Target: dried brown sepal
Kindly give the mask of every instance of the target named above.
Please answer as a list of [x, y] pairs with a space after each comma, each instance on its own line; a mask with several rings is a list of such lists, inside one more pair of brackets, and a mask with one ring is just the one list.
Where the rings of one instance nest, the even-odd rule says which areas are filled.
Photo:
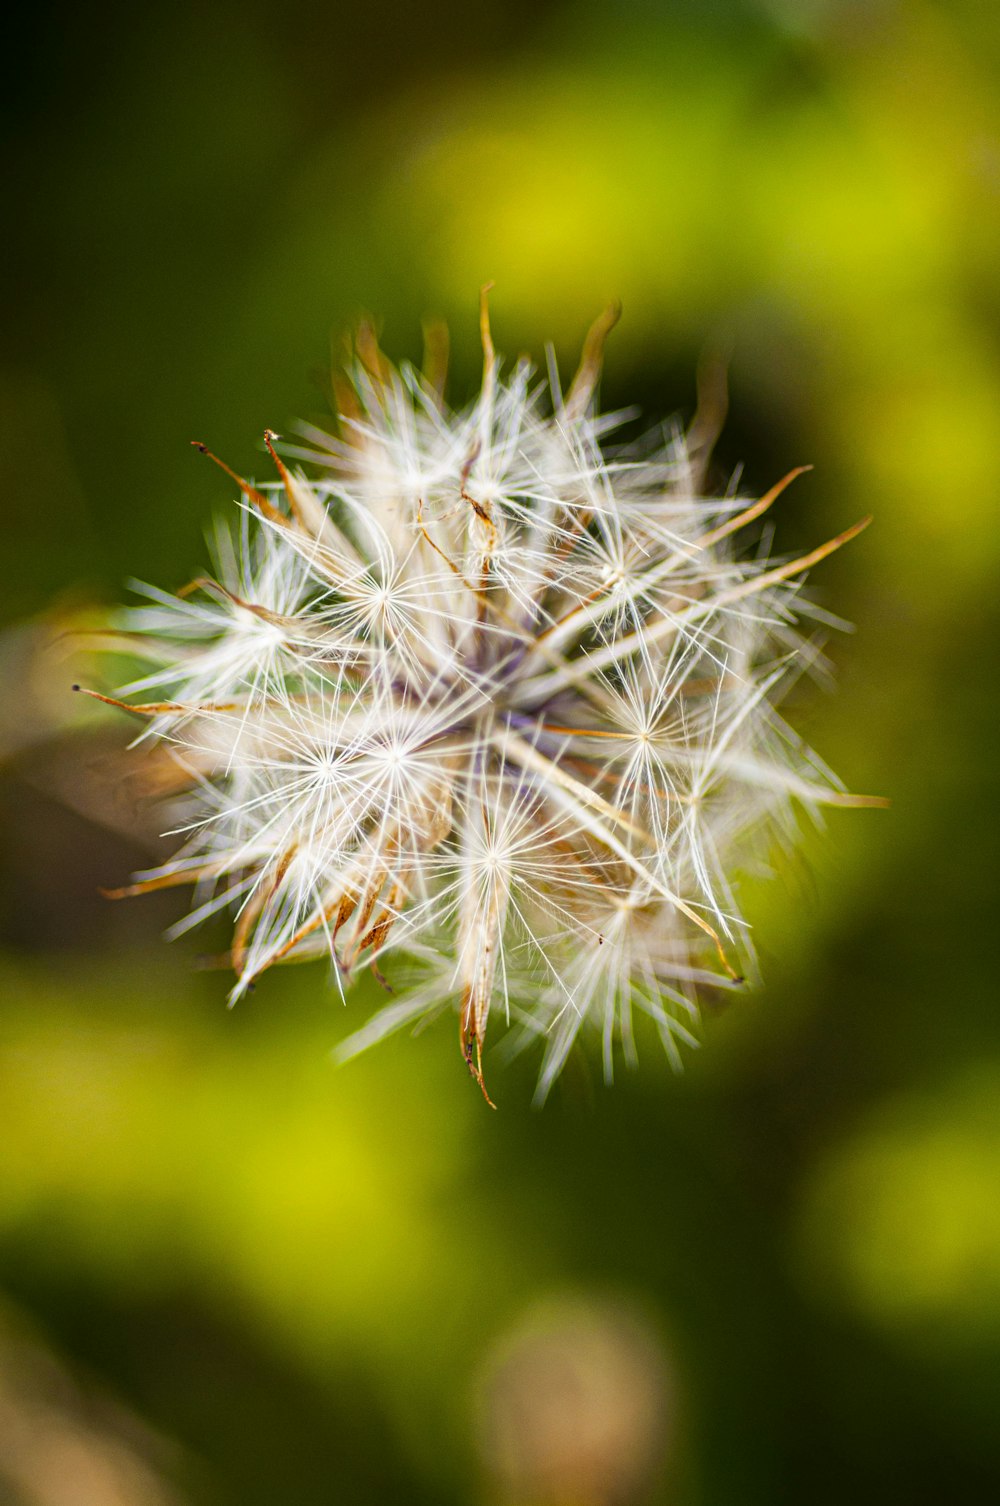
[[359, 320], [355, 334], [354, 343], [357, 354], [363, 366], [378, 385], [384, 386], [391, 383], [393, 368], [381, 350], [374, 322], [368, 317], [364, 317]]
[[742, 512], [720, 525], [715, 529], [701, 536], [697, 542], [697, 547], [703, 548], [711, 546], [722, 539], [735, 533], [764, 514], [795, 479], [811, 471], [813, 467], [807, 464], [795, 467], [769, 489], [763, 496]]
[[154, 717], [162, 715], [207, 715], [215, 713], [231, 713], [238, 708], [236, 703], [187, 704], [174, 702], [132, 703], [106, 695], [75, 683], [72, 688], [76, 692], [121, 710], [144, 717]]
[[191, 441], [192, 447], [207, 457], [235, 482], [241, 492], [256, 510], [269, 522], [281, 528], [287, 528], [291, 526], [288, 518], [277, 509], [264, 494], [250, 484], [210, 450], [205, 444], [199, 441]]
[[429, 319], [424, 322], [422, 331], [424, 347], [422, 366], [422, 374], [428, 389], [436, 398], [439, 408], [443, 408], [447, 383], [450, 355], [450, 336], [447, 324], [440, 319]]
[[564, 413], [570, 420], [580, 417], [586, 410], [596, 389], [602, 370], [605, 346], [608, 336], [621, 317], [622, 305], [617, 300], [608, 306], [590, 327], [584, 341], [580, 364], [572, 382], [564, 404]]
[[728, 359], [720, 350], [707, 350], [699, 361], [696, 376], [697, 408], [686, 433], [686, 444], [693, 488], [700, 491], [706, 479], [713, 451], [725, 423], [729, 408]]
[[482, 1034], [477, 1017], [477, 1012], [473, 999], [473, 989], [467, 988], [462, 999], [460, 1018], [460, 1052], [469, 1072], [478, 1085], [487, 1104], [495, 1110], [497, 1106], [490, 1096], [486, 1087], [482, 1067]]

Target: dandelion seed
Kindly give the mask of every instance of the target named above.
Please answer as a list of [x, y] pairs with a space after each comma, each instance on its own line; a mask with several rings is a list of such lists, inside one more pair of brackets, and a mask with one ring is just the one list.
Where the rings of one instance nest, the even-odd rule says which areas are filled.
[[607, 442], [617, 422], [595, 408], [602, 350], [615, 310], [595, 323], [568, 393], [521, 361], [504, 374], [493, 347], [484, 293], [480, 318], [485, 361], [480, 397], [461, 413], [443, 405], [443, 342], [434, 339], [429, 376], [389, 366], [367, 327], [360, 331], [342, 383], [338, 433], [305, 429], [306, 445], [282, 453], [311, 463], [310, 473], [292, 472], [265, 435], [279, 481], [257, 488], [224, 467], [240, 489], [238, 524], [215, 535], [213, 571], [173, 595], [148, 586], [124, 623], [145, 669], [112, 700], [144, 718], [138, 743], [177, 765], [170, 825], [182, 840], [175, 857], [118, 893], [192, 884], [193, 908], [176, 932], [228, 908], [233, 914], [234, 1002], [274, 963], [328, 955], [340, 990], [367, 964], [392, 988], [392, 1001], [346, 1044], [342, 1056], [450, 1009], [458, 1016], [461, 1055], [484, 1093], [482, 1049], [501, 1021], [514, 1048], [541, 1041], [543, 1097], [582, 1030], [598, 1035], [609, 1079], [616, 1051], [635, 1059], [635, 1014], [650, 1018], [671, 1061], [695, 1041], [699, 995], [736, 984], [753, 963], [734, 883], [759, 851], [794, 837], [796, 807], [873, 803], [849, 795], [790, 731], [776, 709], [785, 687], [818, 657], [801, 624], [825, 619], [802, 592], [803, 575], [864, 524], [799, 558], [776, 562], [739, 548], [741, 538], [800, 470], [758, 500], [702, 494], [721, 400], [716, 373], [689, 433], [616, 453]]

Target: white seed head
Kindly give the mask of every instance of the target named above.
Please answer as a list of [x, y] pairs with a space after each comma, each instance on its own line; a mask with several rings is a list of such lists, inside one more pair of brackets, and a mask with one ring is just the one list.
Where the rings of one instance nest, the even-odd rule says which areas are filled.
[[608, 1078], [617, 1046], [633, 1060], [635, 1011], [651, 1018], [672, 1061], [694, 1037], [701, 991], [732, 987], [749, 969], [753, 952], [735, 900], [735, 880], [761, 853], [795, 837], [798, 808], [855, 803], [776, 711], [785, 686], [819, 657], [801, 622], [823, 618], [802, 593], [803, 572], [857, 532], [856, 528], [803, 557], [779, 562], [741, 546], [744, 535], [798, 471], [758, 501], [702, 494], [715, 426], [705, 403], [691, 428], [627, 450], [608, 444], [617, 420], [597, 413], [594, 395], [612, 310], [595, 324], [568, 394], [521, 361], [504, 374], [494, 352], [483, 296], [483, 388], [470, 408], [451, 412], [431, 379], [387, 364], [368, 329], [361, 329], [341, 385], [337, 435], [306, 429], [307, 445], [281, 453], [310, 463], [309, 476], [291, 470], [265, 435], [279, 481], [259, 489], [230, 472], [241, 493], [237, 526], [216, 531], [213, 571], [174, 596], [143, 585], [146, 603], [126, 615], [145, 672], [121, 693], [146, 722], [139, 743], [160, 767], [169, 760], [176, 856], [119, 893], [191, 883], [195, 900], [179, 932], [221, 910], [233, 911], [234, 1001], [274, 962], [328, 955], [340, 990], [363, 964], [391, 982], [394, 999], [349, 1042], [342, 1055], [443, 1010], [457, 1011], [462, 1053], [479, 1086], [488, 1020], [501, 1015], [515, 1049], [538, 1038], [544, 1050], [539, 1094], [545, 1095], [582, 1029], [599, 1035]]

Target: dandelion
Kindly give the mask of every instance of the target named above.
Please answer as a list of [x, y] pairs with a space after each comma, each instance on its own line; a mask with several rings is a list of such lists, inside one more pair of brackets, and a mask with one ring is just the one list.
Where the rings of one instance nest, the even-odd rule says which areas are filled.
[[807, 625], [826, 619], [801, 591], [805, 571], [860, 532], [864, 521], [802, 557], [776, 561], [740, 543], [799, 470], [758, 499], [702, 494], [718, 416], [705, 400], [687, 434], [673, 430], [630, 450], [609, 442], [623, 415], [600, 415], [594, 401], [605, 339], [618, 313], [610, 309], [590, 331], [577, 375], [565, 393], [553, 368], [542, 381], [525, 359], [504, 372], [494, 350], [484, 292], [480, 315], [485, 368], [480, 396], [463, 412], [445, 406], [441, 371], [390, 367], [367, 326], [358, 331], [338, 393], [337, 434], [308, 429], [298, 448], [264, 437], [278, 480], [258, 488], [223, 466], [239, 489], [238, 526], [216, 532], [213, 571], [172, 595], [147, 586], [124, 624], [144, 673], [111, 699], [145, 721], [138, 742], [169, 801], [179, 851], [116, 895], [190, 884], [194, 903], [175, 934], [221, 911], [232, 912], [233, 1002], [275, 963], [326, 955], [340, 993], [368, 965], [393, 995], [341, 1054], [446, 1011], [457, 1012], [462, 1057], [486, 1096], [481, 1059], [489, 1021], [502, 1016], [513, 1050], [540, 1040], [544, 1097], [582, 1029], [598, 1034], [609, 1079], [617, 1049], [634, 1060], [636, 1014], [650, 1018], [672, 1062], [694, 1036], [704, 990], [733, 988], [752, 967], [752, 947], [737, 904], [735, 878], [779, 842], [794, 841], [799, 811], [876, 802], [849, 795], [782, 719], [777, 704], [798, 673], [821, 662]]

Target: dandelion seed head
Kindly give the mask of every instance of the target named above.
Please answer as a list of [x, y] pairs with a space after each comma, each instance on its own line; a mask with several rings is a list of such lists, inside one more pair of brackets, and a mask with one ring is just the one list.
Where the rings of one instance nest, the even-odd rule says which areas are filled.
[[596, 1034], [609, 1079], [617, 1056], [635, 1061], [637, 1017], [649, 1020], [673, 1065], [696, 1039], [699, 998], [733, 984], [752, 967], [753, 948], [738, 906], [738, 880], [777, 844], [794, 841], [798, 811], [856, 802], [786, 724], [777, 707], [798, 674], [822, 664], [811, 627], [826, 620], [801, 588], [804, 573], [858, 529], [793, 560], [742, 544], [796, 471], [759, 500], [707, 489], [710, 423], [700, 413], [689, 432], [662, 430], [628, 449], [613, 442], [622, 416], [600, 414], [595, 395], [610, 312], [595, 324], [568, 392], [521, 361], [505, 371], [495, 353], [483, 296], [483, 388], [468, 408], [448, 409], [436, 383], [388, 363], [364, 326], [346, 371], [336, 433], [306, 427], [301, 445], [264, 437], [279, 479], [256, 487], [224, 466], [240, 493], [234, 523], [216, 528], [210, 571], [173, 595], [148, 585], [122, 621], [144, 670], [118, 694], [145, 721], [136, 756], [166, 756], [176, 767], [168, 824], [181, 843], [174, 857], [122, 892], [190, 883], [194, 902], [178, 933], [224, 910], [233, 914], [233, 1001], [275, 963], [327, 955], [341, 993], [364, 965], [392, 978], [393, 1000], [346, 1044], [344, 1055], [452, 1009], [457, 1014], [462, 1056], [483, 1089], [482, 1046], [501, 1027], [512, 1050], [541, 1042], [540, 1096], [545, 1096], [580, 1034]]

